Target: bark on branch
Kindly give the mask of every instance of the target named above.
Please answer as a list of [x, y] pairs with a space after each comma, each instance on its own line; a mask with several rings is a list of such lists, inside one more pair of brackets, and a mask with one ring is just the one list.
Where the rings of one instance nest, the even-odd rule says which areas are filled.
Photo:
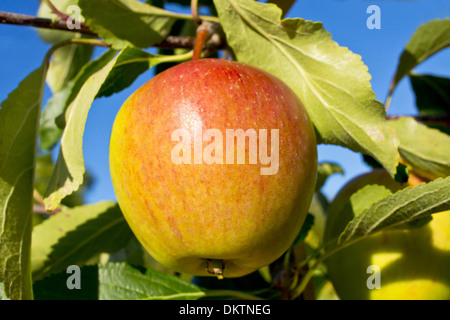
[[61, 30], [71, 32], [76, 32], [84, 34], [94, 36], [98, 36], [93, 32], [84, 24], [80, 24], [80, 29], [74, 29], [72, 30], [68, 28], [66, 20], [60, 19], [54, 21], [50, 19], [42, 18], [37, 17], [28, 15], [12, 13], [0, 11], [0, 23], [5, 24], [28, 26], [57, 30]]
[[[80, 25], [80, 29], [69, 29], [65, 19], [54, 20], [27, 15], [0, 11], [0, 23], [4, 24], [24, 26], [29, 26], [39, 28], [58, 30], [70, 32], [75, 32], [95, 37], [100, 37], [96, 33], [90, 30], [89, 27], [82, 23]], [[192, 49], [195, 44], [195, 37], [179, 36], [168, 36], [160, 43], [153, 46], [155, 47], [173, 49], [177, 48]], [[212, 37], [205, 45], [204, 49], [213, 50], [221, 49], [225, 48], [225, 42], [219, 37]]]

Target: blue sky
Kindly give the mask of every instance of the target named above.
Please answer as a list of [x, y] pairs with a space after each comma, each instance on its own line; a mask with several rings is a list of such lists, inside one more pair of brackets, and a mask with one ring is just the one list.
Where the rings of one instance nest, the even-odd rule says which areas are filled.
[[[378, 100], [385, 101], [390, 82], [397, 65], [399, 56], [410, 37], [420, 25], [433, 19], [450, 17], [450, 2], [446, 0], [399, 1], [389, 0], [382, 1], [348, 0], [298, 0], [288, 13], [287, 17], [299, 17], [309, 20], [323, 22], [324, 28], [332, 34], [333, 40], [360, 55], [367, 66], [372, 77], [372, 86]], [[96, 180], [85, 198], [88, 203], [94, 203], [103, 200], [116, 200], [110, 179], [108, 163], [109, 134], [116, 114], [122, 104], [129, 95], [153, 76], [153, 69], [139, 77], [131, 87], [111, 97], [96, 100], [91, 108], [86, 126], [84, 140], [84, 153], [86, 167]], [[49, 45], [41, 41], [34, 29], [28, 27], [0, 25], [0, 100], [3, 101], [8, 95], [28, 73], [40, 66]], [[364, 164], [360, 155], [343, 148], [335, 146], [318, 146], [319, 161], [329, 161], [338, 163], [343, 167], [345, 174], [332, 176], [323, 188], [326, 195], [330, 200], [347, 180], [371, 169]], [[408, 80], [404, 79], [399, 85], [395, 93], [388, 114], [415, 114], [414, 97]], [[439, 53], [414, 70], [418, 73], [450, 76], [450, 49]], [[0, 0], [0, 10], [4, 11], [34, 15], [38, 8], [38, 0]], [[381, 29], [367, 29], [366, 21], [370, 15], [366, 13], [367, 7], [374, 4], [380, 7], [381, 13]], [[178, 10], [179, 6], [171, 6], [167, 9]], [[49, 99], [49, 93], [47, 89], [44, 99]]]

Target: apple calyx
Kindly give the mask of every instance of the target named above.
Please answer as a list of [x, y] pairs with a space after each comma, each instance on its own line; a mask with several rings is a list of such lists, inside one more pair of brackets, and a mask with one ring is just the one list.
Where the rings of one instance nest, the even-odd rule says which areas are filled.
[[211, 274], [216, 275], [219, 280], [221, 280], [224, 278], [223, 275], [223, 271], [225, 268], [225, 264], [223, 260], [217, 259], [206, 259], [206, 271]]

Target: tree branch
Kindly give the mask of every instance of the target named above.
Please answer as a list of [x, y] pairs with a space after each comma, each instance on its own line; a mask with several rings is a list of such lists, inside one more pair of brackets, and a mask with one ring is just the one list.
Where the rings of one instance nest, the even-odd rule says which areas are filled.
[[[82, 23], [80, 25], [80, 29], [69, 29], [65, 19], [56, 20], [46, 19], [28, 15], [19, 14], [0, 11], [0, 24], [4, 24], [24, 26], [29, 26], [39, 28], [58, 30], [70, 32], [75, 32], [96, 37], [100, 37], [96, 33], [90, 30], [89, 27]], [[173, 49], [178, 48], [193, 49], [195, 44], [195, 37], [179, 36], [168, 36], [160, 43], [153, 46], [155, 47]], [[205, 50], [216, 50], [225, 48], [226, 44], [221, 37], [211, 37], [206, 43], [204, 47]]]
[[33, 207], [33, 213], [39, 214], [47, 216], [53, 215], [61, 211], [62, 210], [58, 208], [50, 212], [49, 212], [45, 210], [45, 206], [38, 204], [34, 204]]
[[36, 17], [34, 16], [19, 14], [0, 11], [0, 23], [6, 24], [37, 27], [38, 28], [42, 28], [72, 32], [76, 32], [84, 34], [94, 36], [98, 36], [93, 32], [84, 24], [80, 24], [80, 29], [74, 29], [72, 30], [68, 28], [66, 20], [62, 20], [62, 19], [54, 21], [50, 19]]

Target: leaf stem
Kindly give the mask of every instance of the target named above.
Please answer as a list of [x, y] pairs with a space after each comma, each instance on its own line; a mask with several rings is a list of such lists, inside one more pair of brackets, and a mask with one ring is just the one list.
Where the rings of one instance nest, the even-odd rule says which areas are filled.
[[[187, 14], [173, 13], [169, 12], [172, 13], [167, 15], [167, 16], [187, 20], [193, 20], [193, 18], [191, 14]], [[202, 21], [208, 21], [214, 23], [220, 23], [219, 17], [211, 16], [198, 15], [198, 18]]]
[[302, 280], [297, 288], [295, 288], [291, 294], [291, 299], [295, 299], [300, 296], [307, 287], [312, 277], [315, 270], [321, 263], [333, 253], [335, 249], [327, 253], [326, 253], [320, 257], [319, 258], [314, 264], [305, 274]]
[[[302, 293], [303, 293], [303, 298], [306, 300], [316, 300], [316, 298], [313, 285], [309, 280], [308, 282], [305, 286], [305, 288]], [[296, 249], [296, 255], [298, 260], [303, 260], [307, 258], [306, 245], [303, 241]], [[305, 275], [310, 271], [309, 266], [307, 263], [300, 268], [299, 272], [301, 275]]]
[[[313, 265], [304, 276], [298, 287], [294, 289], [291, 295], [292, 299], [294, 299], [301, 295], [306, 288], [313, 275], [315, 270], [329, 257], [333, 254], [365, 238], [366, 237], [360, 237], [342, 243], [338, 243], [334, 248], [320, 256], [316, 260]], [[337, 239], [334, 239], [329, 242], [337, 241]], [[309, 258], [305, 260], [311, 260], [311, 256]], [[304, 266], [304, 263], [300, 264]]]
[[73, 38], [75, 39], [70, 39], [56, 44], [49, 49], [44, 58], [44, 62], [48, 66], [50, 62], [51, 57], [56, 50], [64, 46], [73, 44], [90, 45], [95, 46], [110, 47], [106, 43], [99, 39]]
[[197, 25], [201, 25], [202, 21], [200, 17], [199, 18], [198, 9], [198, 0], [191, 0], [191, 11], [192, 17], [194, 21]]
[[44, 0], [44, 1], [54, 14], [63, 19], [66, 20], [70, 17], [69, 16], [63, 13], [55, 7], [53, 3], [49, 0]]
[[116, 64], [115, 67], [117, 67], [132, 63], [143, 62], [148, 62], [152, 60], [158, 60], [159, 63], [176, 62], [180, 62], [189, 60], [193, 55], [193, 51], [190, 51], [183, 54], [175, 55], [157, 55], [144, 58], [137, 58], [124, 61]]

